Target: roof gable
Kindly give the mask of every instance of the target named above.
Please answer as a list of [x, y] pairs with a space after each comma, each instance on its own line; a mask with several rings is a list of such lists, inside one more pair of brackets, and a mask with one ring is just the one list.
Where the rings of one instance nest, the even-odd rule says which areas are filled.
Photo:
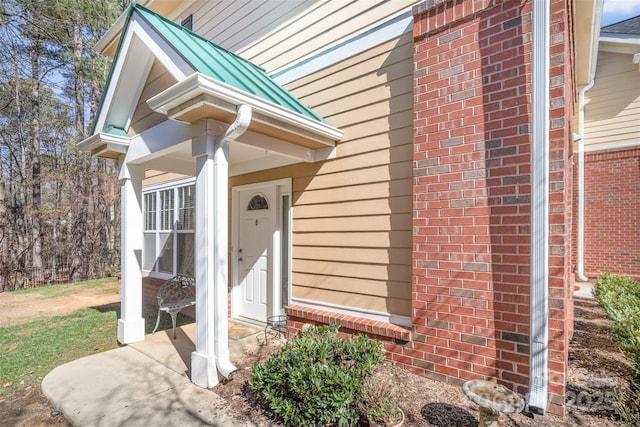
[[172, 46], [181, 54], [185, 61], [191, 65], [195, 71], [246, 92], [316, 120], [323, 120], [269, 77], [261, 68], [230, 51], [221, 47], [180, 25], [163, 17], [156, 13], [132, 2], [131, 8], [136, 11]]
[[246, 93], [311, 120], [324, 123], [322, 118], [290, 94], [267, 75], [261, 68], [183, 27], [132, 1], [126, 14], [126, 20], [93, 127], [92, 134], [110, 129], [127, 130], [147, 77], [155, 58], [159, 61], [179, 82], [196, 73], [201, 74], [241, 92]]

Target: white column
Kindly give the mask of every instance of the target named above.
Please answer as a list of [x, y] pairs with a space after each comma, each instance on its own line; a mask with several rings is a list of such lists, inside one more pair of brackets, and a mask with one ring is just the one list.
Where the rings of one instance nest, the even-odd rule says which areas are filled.
[[[228, 340], [228, 320], [226, 311], [228, 280], [227, 264], [228, 248], [228, 144], [216, 144], [216, 138], [209, 129], [207, 134], [193, 139], [192, 146], [193, 155], [196, 159], [196, 230], [195, 253], [196, 297], [196, 350], [192, 353], [191, 362], [192, 383], [207, 388], [214, 386], [218, 383], [216, 352], [218, 346], [216, 340]], [[220, 313], [215, 307], [225, 306], [224, 313]], [[226, 355], [217, 354], [224, 361]]]
[[144, 176], [144, 168], [136, 165], [129, 165], [123, 161], [120, 171], [121, 193], [121, 317], [118, 321], [117, 336], [119, 343], [126, 344], [144, 340], [145, 330], [145, 321], [142, 315], [142, 274], [141, 270], [142, 254], [143, 226], [142, 201], [142, 180]]

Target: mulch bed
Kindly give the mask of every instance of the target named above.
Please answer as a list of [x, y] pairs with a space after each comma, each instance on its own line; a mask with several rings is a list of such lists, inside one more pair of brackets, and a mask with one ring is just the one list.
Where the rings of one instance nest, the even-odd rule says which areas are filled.
[[[526, 414], [502, 415], [503, 426], [623, 426], [615, 420], [614, 405], [616, 392], [627, 380], [628, 364], [609, 338], [608, 329], [609, 321], [601, 307], [593, 300], [575, 299], [575, 332], [570, 344], [567, 405], [568, 415], [562, 419], [549, 414], [542, 416]], [[379, 369], [378, 376], [388, 383], [392, 395], [400, 404], [405, 413], [405, 426], [464, 427], [478, 427], [478, 407], [466, 398], [459, 387], [421, 377], [387, 363]], [[259, 346], [246, 354], [242, 361], [235, 364], [239, 368], [232, 380], [213, 389], [218, 394], [226, 399], [231, 408], [261, 426], [278, 425], [269, 415], [259, 408], [248, 382], [253, 364], [266, 360], [271, 354], [279, 349], [281, 344], [270, 340], [268, 346]]]

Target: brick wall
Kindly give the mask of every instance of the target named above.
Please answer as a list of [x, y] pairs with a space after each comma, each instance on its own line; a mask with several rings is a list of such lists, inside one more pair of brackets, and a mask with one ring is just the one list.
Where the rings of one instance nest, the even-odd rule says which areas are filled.
[[574, 73], [573, 6], [574, 2], [567, 0], [553, 0], [551, 4], [550, 53], [550, 131], [549, 135], [550, 151], [550, 186], [549, 227], [550, 237], [549, 262], [549, 410], [559, 415], [565, 415], [566, 390], [569, 341], [573, 332], [573, 298], [574, 278], [573, 274], [571, 233], [572, 225], [572, 201], [573, 179], [572, 175], [574, 106], [577, 101], [574, 78]]
[[[428, 0], [414, 8], [415, 71], [414, 150], [413, 339], [407, 346], [391, 348], [408, 369], [426, 376], [454, 383], [473, 378], [496, 379], [510, 388], [524, 394], [528, 388], [529, 354], [529, 301], [531, 101], [531, 3], [519, 1], [450, 1]], [[550, 363], [550, 411], [563, 414], [568, 338], [571, 323], [569, 236], [571, 210], [570, 139], [573, 110], [571, 14], [563, 0], [553, 0], [551, 29], [550, 236]]]
[[[604, 271], [625, 275], [640, 279], [640, 148], [590, 153], [585, 153], [585, 186], [584, 263], [586, 276], [595, 277]], [[577, 158], [574, 167], [576, 183], [577, 181]], [[574, 202], [577, 203], [577, 185], [574, 194]], [[577, 225], [574, 225], [574, 239], [576, 239]]]

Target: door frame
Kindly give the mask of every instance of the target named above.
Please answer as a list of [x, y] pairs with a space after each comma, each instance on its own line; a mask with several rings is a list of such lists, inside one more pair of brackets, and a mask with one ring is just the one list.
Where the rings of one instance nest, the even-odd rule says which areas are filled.
[[[230, 268], [232, 272], [231, 285], [231, 318], [239, 317], [237, 302], [241, 296], [240, 283], [238, 272], [238, 255], [237, 251], [240, 236], [239, 229], [241, 209], [239, 203], [239, 193], [245, 191], [258, 190], [265, 187], [275, 187], [276, 198], [275, 203], [275, 225], [267, 259], [269, 275], [267, 282], [267, 317], [283, 314], [282, 307], [290, 301], [282, 301], [282, 285], [284, 280], [287, 287], [287, 294], [290, 299], [291, 267], [291, 193], [292, 181], [290, 177], [283, 179], [259, 182], [243, 185], [233, 186], [231, 190], [231, 202], [232, 206], [231, 219], [231, 237], [229, 257]], [[283, 212], [287, 213], [286, 217], [289, 223], [283, 228]], [[288, 205], [284, 206], [284, 196], [288, 196]], [[288, 236], [283, 236], [283, 229], [288, 231]], [[283, 249], [288, 259], [283, 260]]]

